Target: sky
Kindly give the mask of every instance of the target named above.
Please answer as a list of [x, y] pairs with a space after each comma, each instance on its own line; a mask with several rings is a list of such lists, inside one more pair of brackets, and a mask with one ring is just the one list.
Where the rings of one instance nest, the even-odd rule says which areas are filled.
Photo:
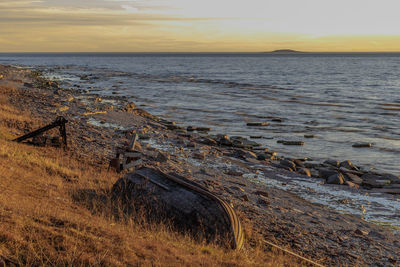
[[0, 52], [261, 52], [279, 49], [291, 49], [303, 51], [328, 52], [371, 52], [400, 51], [400, 0], [213, 0], [0, 0]]

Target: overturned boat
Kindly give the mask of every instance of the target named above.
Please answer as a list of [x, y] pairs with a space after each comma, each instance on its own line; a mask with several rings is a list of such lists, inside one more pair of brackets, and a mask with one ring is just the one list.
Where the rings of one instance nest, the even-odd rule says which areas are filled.
[[229, 204], [216, 196], [200, 185], [184, 177], [174, 174], [168, 174], [156, 169], [144, 167], [128, 174], [124, 177], [119, 179], [113, 186], [113, 196], [118, 198], [122, 203], [125, 212], [131, 213], [140, 209], [144, 209], [147, 217], [154, 221], [167, 221], [172, 223], [173, 228], [181, 232], [188, 233], [197, 240], [205, 239], [233, 249], [239, 249], [243, 247], [244, 235], [242, 226], [235, 212]]

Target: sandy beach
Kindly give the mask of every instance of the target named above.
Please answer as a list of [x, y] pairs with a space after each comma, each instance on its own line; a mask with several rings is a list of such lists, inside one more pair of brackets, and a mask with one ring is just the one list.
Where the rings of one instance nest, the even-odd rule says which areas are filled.
[[[247, 233], [245, 245], [250, 246], [257, 236], [328, 266], [395, 266], [400, 264], [400, 237], [398, 230], [369, 222], [362, 218], [369, 216], [357, 202], [351, 207], [360, 214], [349, 214], [352, 210], [344, 208], [344, 213], [333, 210], [332, 206], [337, 206], [337, 210], [351, 205], [347, 196], [363, 196], [376, 193], [382, 201], [387, 200], [389, 204], [399, 206], [400, 181], [397, 176], [388, 174], [365, 172], [348, 162], [327, 161], [318, 165], [307, 164], [305, 160], [278, 157], [259, 148], [249, 140], [235, 140], [224, 135], [210, 136], [195, 125], [190, 129], [181, 127], [172, 122], [152, 115], [122, 97], [112, 96], [106, 97], [93, 94], [84, 96], [73, 90], [59, 87], [58, 83], [49, 81], [33, 71], [0, 65], [0, 83], [13, 84], [18, 89], [15, 95], [9, 95], [10, 102], [21, 110], [44, 122], [51, 123], [58, 115], [67, 118], [68, 153], [89, 160], [101, 170], [109, 168], [109, 162], [115, 155], [117, 148], [127, 144], [134, 134], [138, 134], [145, 166], [156, 166], [160, 169], [181, 175], [206, 187], [213, 193], [232, 204], [244, 225]], [[13, 136], [20, 136], [32, 130], [32, 125], [19, 125]], [[330, 192], [339, 192], [334, 204], [328, 202], [319, 188], [325, 188], [328, 199]], [[385, 216], [393, 221], [400, 220], [396, 213]], [[387, 211], [385, 207], [373, 206], [366, 208], [371, 210], [382, 208], [382, 213]], [[318, 187], [314, 193], [311, 186], [300, 187], [306, 183]], [[314, 199], [320, 198], [320, 204], [312, 203]]]

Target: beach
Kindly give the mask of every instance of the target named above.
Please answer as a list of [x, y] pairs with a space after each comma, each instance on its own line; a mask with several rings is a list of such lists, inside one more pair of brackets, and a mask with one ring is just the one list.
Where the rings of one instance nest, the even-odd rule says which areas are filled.
[[[94, 93], [81, 93], [77, 90], [61, 87], [58, 82], [49, 80], [32, 70], [2, 66], [0, 70], [2, 80], [18, 84], [18, 93], [10, 98], [12, 104], [44, 122], [52, 122], [58, 115], [67, 118], [68, 151], [97, 164], [99, 169], [107, 169], [118, 148], [129, 142], [134, 134], [138, 134], [145, 166], [155, 166], [163, 171], [176, 173], [202, 185], [234, 207], [244, 225], [268, 241], [288, 249], [324, 265], [378, 266], [390, 266], [399, 264], [400, 246], [398, 230], [399, 220], [399, 182], [397, 176], [363, 170], [346, 161], [326, 161], [316, 164], [301, 158], [294, 159], [275, 155], [247, 138], [233, 138], [225, 135], [207, 134], [208, 129], [195, 129], [203, 125], [193, 125], [189, 128], [178, 125], [171, 121], [151, 114], [127, 98], [111, 95], [107, 96]], [[21, 125], [13, 135], [18, 136], [33, 130]], [[246, 242], [251, 244], [252, 237], [248, 236]], [[392, 226], [384, 227], [378, 223]], [[365, 220], [378, 222], [372, 223]]]

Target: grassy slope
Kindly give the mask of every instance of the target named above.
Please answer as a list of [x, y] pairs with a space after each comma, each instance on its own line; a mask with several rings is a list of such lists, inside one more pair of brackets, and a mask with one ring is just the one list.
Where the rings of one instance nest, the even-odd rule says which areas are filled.
[[[252, 265], [275, 266], [283, 264], [293, 265], [293, 261], [284, 256], [271, 252], [265, 252], [260, 248], [248, 248], [242, 251], [227, 251], [215, 246], [195, 243], [189, 238], [168, 230], [166, 226], [140, 224], [129, 219], [119, 220], [114, 217], [115, 210], [110, 207], [109, 190], [117, 178], [116, 174], [76, 160], [60, 149], [35, 147], [8, 141], [14, 137], [15, 131], [14, 127], [37, 127], [40, 123], [27, 114], [22, 114], [8, 103], [8, 97], [16, 92], [11, 86], [0, 86], [0, 259], [6, 262], [24, 265], [105, 265], [116, 266], [120, 265], [191, 266]], [[86, 192], [95, 192], [100, 198]]]

